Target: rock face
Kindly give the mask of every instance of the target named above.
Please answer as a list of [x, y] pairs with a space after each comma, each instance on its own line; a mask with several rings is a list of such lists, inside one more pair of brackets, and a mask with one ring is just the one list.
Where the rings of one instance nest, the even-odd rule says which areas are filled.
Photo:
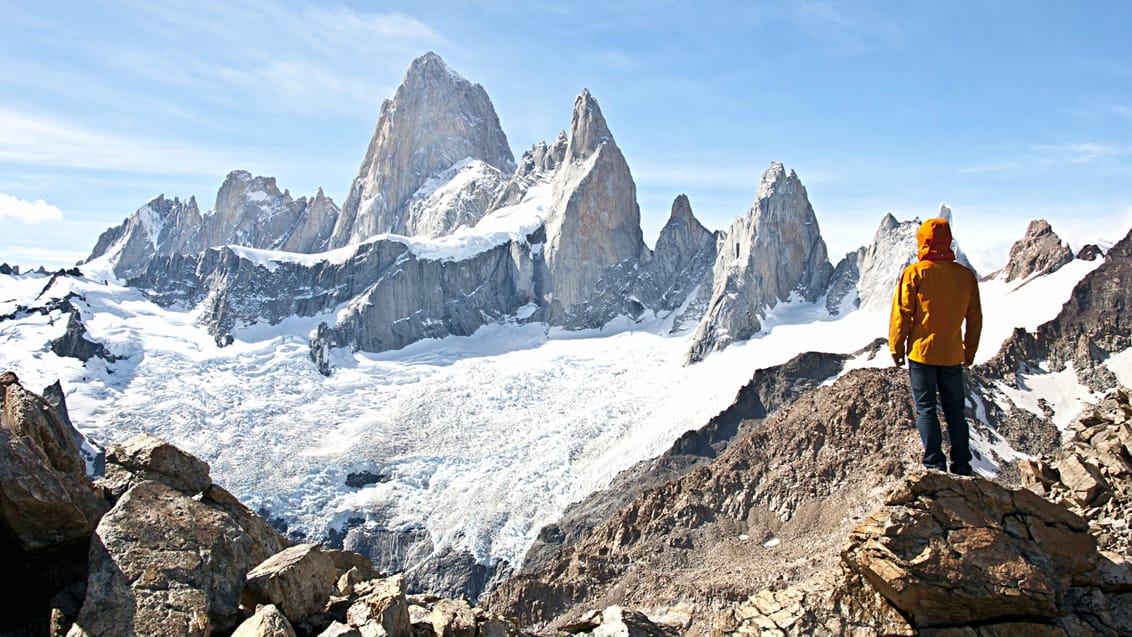
[[[330, 247], [339, 247], [364, 240], [376, 234], [389, 232], [406, 235], [427, 234], [431, 232], [446, 234], [455, 228], [442, 220], [407, 214], [410, 200], [426, 183], [465, 159], [477, 160], [501, 173], [510, 173], [514, 167], [514, 160], [491, 101], [481, 86], [472, 84], [455, 73], [435, 53], [428, 53], [413, 61], [394, 98], [383, 103], [377, 127], [357, 177], [354, 181], [333, 234]], [[473, 222], [479, 219], [464, 218], [455, 221]]]
[[575, 100], [568, 142], [562, 164], [555, 177], [554, 200], [546, 218], [545, 266], [548, 274], [545, 298], [551, 309], [551, 316], [556, 317], [589, 300], [606, 268], [630, 260], [636, 260], [647, 252], [640, 228], [640, 217], [634, 184], [626, 161], [614, 142], [597, 102], [587, 90], [583, 90]]
[[82, 580], [86, 569], [86, 548], [92, 533], [108, 505], [92, 488], [76, 443], [77, 433], [43, 398], [23, 388], [13, 372], [4, 372], [0, 377], [0, 559], [11, 584], [0, 602], [0, 633], [50, 609], [49, 601], [59, 590]]
[[1023, 238], [1014, 243], [1010, 251], [1008, 263], [1001, 272], [1007, 282], [1027, 278], [1036, 274], [1050, 274], [1073, 260], [1074, 255], [1068, 245], [1061, 241], [1047, 221], [1042, 219], [1031, 221]]
[[800, 299], [813, 302], [825, 293], [833, 268], [828, 260], [825, 243], [821, 237], [816, 218], [804, 187], [794, 171], [787, 173], [782, 164], [774, 162], [763, 175], [754, 203], [746, 215], [733, 223], [714, 264], [714, 286], [708, 310], [697, 329], [687, 358], [689, 362], [697, 362], [713, 351], [722, 349], [733, 342], [749, 339], [761, 328], [760, 320], [768, 309], [794, 295]]
[[109, 230], [100, 237], [87, 262], [102, 257], [113, 258], [115, 276], [126, 281], [142, 276], [153, 260], [178, 255], [197, 255], [207, 248], [229, 245], [294, 252], [318, 252], [326, 249], [330, 235], [338, 216], [338, 208], [320, 189], [314, 197], [293, 199], [289, 192], [280, 192], [273, 177], [254, 177], [245, 171], [232, 171], [217, 192], [216, 206], [202, 215], [194, 197], [183, 203], [180, 199], [167, 200], [163, 194], [140, 208], [119, 227]]

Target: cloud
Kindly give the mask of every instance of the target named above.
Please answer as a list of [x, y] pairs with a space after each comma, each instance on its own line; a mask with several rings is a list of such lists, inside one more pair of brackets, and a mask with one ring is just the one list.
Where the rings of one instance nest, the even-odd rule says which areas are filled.
[[1129, 148], [1109, 143], [1068, 143], [1070, 144], [1047, 145], [1036, 145], [1032, 149], [1039, 154], [1039, 159], [1042, 163], [1055, 165], [1070, 164], [1081, 164], [1090, 163], [1099, 159], [1123, 156], [1129, 153]]
[[201, 0], [187, 3], [142, 3], [134, 7], [134, 19], [145, 24], [146, 31], [160, 40], [162, 54], [155, 59], [147, 41], [102, 52], [128, 73], [169, 84], [228, 96], [243, 95], [268, 109], [296, 113], [347, 113], [372, 118], [376, 103], [393, 89], [388, 78], [400, 76], [412, 58], [448, 43], [435, 28], [413, 17], [397, 12], [366, 11], [327, 3], [310, 3], [291, 10], [264, 10], [259, 2]]
[[0, 129], [6, 132], [0, 139], [0, 163], [17, 163], [100, 170], [115, 170], [153, 174], [187, 174], [212, 176], [226, 172], [225, 166], [233, 164], [230, 158], [198, 149], [189, 144], [162, 140], [139, 139], [91, 129], [73, 122], [9, 109], [0, 108]]
[[57, 207], [49, 204], [43, 200], [28, 201], [0, 192], [0, 219], [13, 219], [27, 223], [41, 223], [51, 221], [59, 221], [63, 219], [63, 212]]

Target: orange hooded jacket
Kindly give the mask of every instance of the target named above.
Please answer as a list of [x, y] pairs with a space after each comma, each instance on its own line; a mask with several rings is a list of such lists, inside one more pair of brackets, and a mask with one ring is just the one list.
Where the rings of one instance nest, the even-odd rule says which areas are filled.
[[947, 221], [939, 217], [924, 221], [917, 233], [919, 261], [905, 268], [894, 296], [889, 329], [890, 352], [895, 360], [901, 360], [906, 356], [910, 360], [925, 364], [946, 366], [973, 363], [981, 333], [982, 313], [976, 276], [970, 269], [955, 262], [955, 255], [951, 248], [952, 235]]

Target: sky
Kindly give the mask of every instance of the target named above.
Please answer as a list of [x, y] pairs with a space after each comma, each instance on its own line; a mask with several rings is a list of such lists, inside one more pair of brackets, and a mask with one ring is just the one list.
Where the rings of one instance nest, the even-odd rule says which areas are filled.
[[330, 2], [217, 0], [0, 2], [0, 263], [60, 267], [84, 259], [101, 234], [157, 195], [195, 198], [207, 210], [228, 172], [239, 169], [273, 177], [294, 196], [313, 195], [319, 187], [341, 205], [365, 154], [383, 100], [392, 96], [412, 59], [430, 50], [440, 54], [454, 71], [487, 89], [515, 155], [567, 128], [574, 97], [585, 87], [596, 97], [636, 182], [645, 241], [653, 244], [677, 194], [687, 193], [696, 216], [711, 230], [725, 230], [751, 206], [762, 172], [775, 160], [796, 171], [809, 194], [832, 260], [870, 241], [885, 212], [902, 219], [933, 217], [941, 202], [953, 208], [955, 236], [981, 272], [997, 268], [1031, 219], [1046, 218], [1074, 250], [1087, 242], [1120, 239], [1132, 223], [1132, 2], [1111, 1], [879, 2], [503, 2]]

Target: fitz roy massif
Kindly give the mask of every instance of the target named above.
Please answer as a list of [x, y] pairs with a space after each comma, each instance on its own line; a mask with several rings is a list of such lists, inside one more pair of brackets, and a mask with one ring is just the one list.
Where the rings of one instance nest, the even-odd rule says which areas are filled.
[[[985, 321], [979, 355], [966, 377], [975, 478], [921, 472], [906, 370], [893, 367], [883, 338], [897, 278], [916, 257], [916, 220], [878, 212], [873, 242], [831, 261], [802, 178], [777, 161], [751, 180], [754, 202], [723, 231], [703, 227], [688, 197], [674, 192], [670, 216], [651, 249], [642, 233], [634, 179], [593, 94], [578, 93], [564, 131], [515, 158], [488, 94], [429, 53], [413, 61], [395, 95], [383, 103], [368, 151], [341, 207], [320, 191], [297, 198], [272, 178], [231, 171], [207, 211], [193, 197], [158, 195], [98, 238], [87, 260], [59, 273], [0, 268], [0, 360], [4, 398], [0, 487], [3, 557], [34, 586], [3, 608], [0, 631], [38, 625], [60, 635], [167, 634], [487, 634], [564, 630], [576, 634], [937, 634], [1132, 635], [1129, 498], [1132, 487], [1132, 380], [1132, 238], [1119, 234], [1100, 245], [1069, 247], [1042, 219], [1032, 222], [1000, 270], [979, 275]], [[951, 220], [958, 263], [972, 267], [961, 249], [964, 219], [943, 205], [922, 215]]]

